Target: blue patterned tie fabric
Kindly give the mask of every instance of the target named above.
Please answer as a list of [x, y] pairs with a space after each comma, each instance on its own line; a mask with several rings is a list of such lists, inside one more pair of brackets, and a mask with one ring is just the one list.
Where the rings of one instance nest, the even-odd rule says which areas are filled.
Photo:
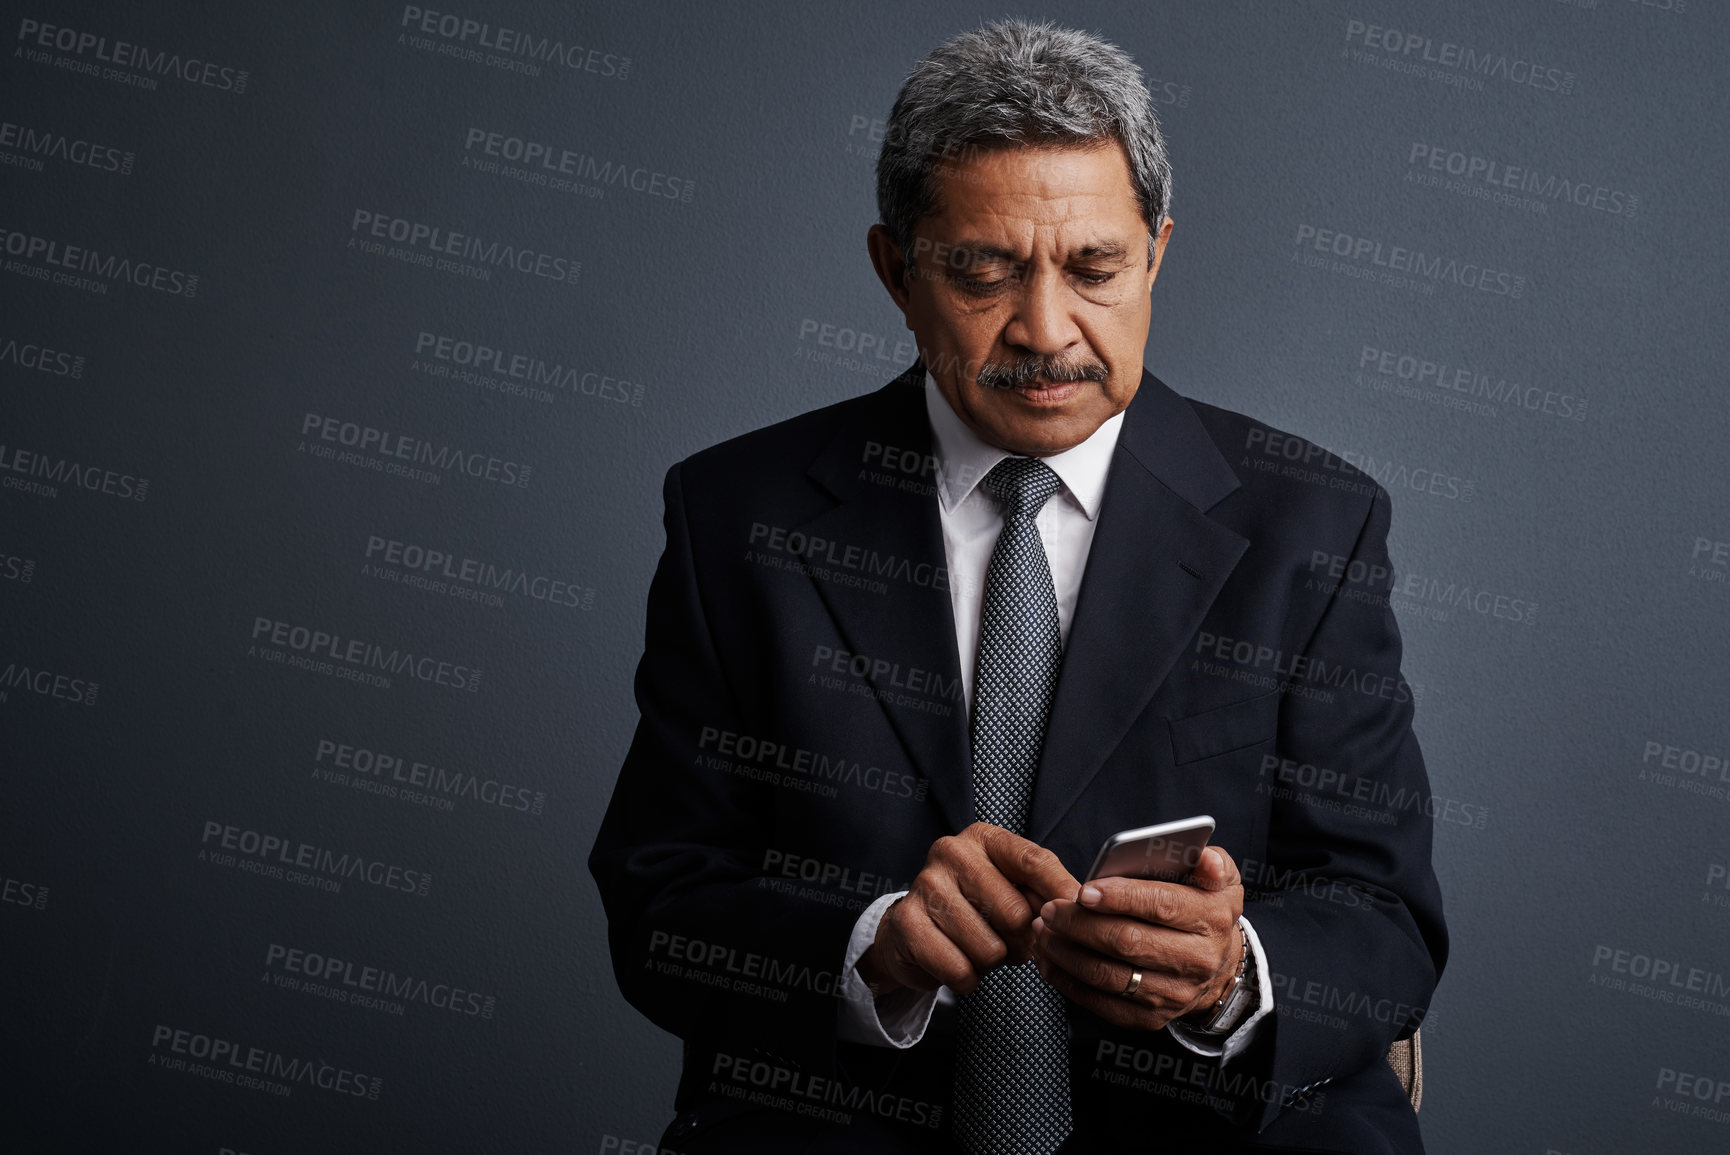
[[[1035, 457], [1010, 457], [998, 462], [981, 483], [999, 500], [1005, 519], [987, 568], [972, 709], [972, 773], [975, 818], [1024, 835], [1047, 721], [1062, 661], [1062, 645], [1053, 580], [1035, 519], [1042, 505], [1063, 487], [1055, 472]], [[969, 1155], [1050, 1155], [1072, 1130], [1064, 1003], [1030, 962], [1000, 966], [985, 976], [973, 993], [960, 999], [952, 1129]]]

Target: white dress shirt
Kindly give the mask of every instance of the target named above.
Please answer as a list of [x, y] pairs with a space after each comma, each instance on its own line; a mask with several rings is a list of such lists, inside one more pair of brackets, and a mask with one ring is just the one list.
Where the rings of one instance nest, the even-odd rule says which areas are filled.
[[[938, 491], [964, 699], [971, 717], [972, 684], [981, 623], [984, 578], [1003, 520], [995, 499], [978, 484], [1010, 452], [987, 444], [959, 418], [927, 372], [925, 398], [939, 464]], [[1106, 420], [1087, 440], [1067, 450], [1041, 459], [1063, 482], [1063, 488], [1042, 506], [1035, 520], [1048, 561], [1056, 597], [1061, 639], [1067, 641], [1123, 416], [1121, 412]], [[866, 908], [855, 923], [843, 964], [844, 997], [839, 1001], [839, 1036], [848, 1041], [895, 1048], [908, 1048], [922, 1040], [937, 1002], [955, 998], [946, 986], [930, 993], [904, 989], [873, 999], [855, 964], [875, 938], [880, 919], [904, 891], [882, 895]], [[1199, 1054], [1228, 1061], [1250, 1044], [1258, 1024], [1273, 1007], [1271, 976], [1259, 939], [1246, 918], [1242, 920], [1254, 960], [1259, 989], [1258, 1005], [1236, 1030], [1224, 1038], [1198, 1035], [1175, 1021], [1166, 1027], [1181, 1044]]]

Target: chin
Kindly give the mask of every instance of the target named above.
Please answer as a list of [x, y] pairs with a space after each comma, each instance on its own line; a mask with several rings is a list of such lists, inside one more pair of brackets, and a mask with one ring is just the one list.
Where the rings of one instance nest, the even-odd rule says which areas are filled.
[[1003, 430], [1002, 444], [1015, 452], [1026, 455], [1048, 455], [1063, 451], [1082, 441], [1097, 428], [1097, 422], [1089, 426], [1085, 419], [1075, 415], [1052, 413], [1035, 422], [1021, 421]]

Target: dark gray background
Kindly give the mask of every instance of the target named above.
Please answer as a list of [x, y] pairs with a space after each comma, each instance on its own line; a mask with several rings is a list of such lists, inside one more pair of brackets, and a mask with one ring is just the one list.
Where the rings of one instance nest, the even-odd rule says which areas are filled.
[[[198, 273], [193, 300], [119, 282], [100, 294], [0, 271], [0, 347], [48, 346], [86, 358], [76, 379], [0, 358], [0, 445], [149, 479], [142, 503], [62, 485], [56, 497], [0, 488], [0, 670], [46, 670], [101, 685], [93, 706], [0, 685], [0, 874], [43, 904], [0, 903], [0, 1127], [45, 1149], [594, 1151], [657, 1137], [669, 1114], [679, 1046], [616, 995], [586, 856], [637, 715], [630, 693], [647, 584], [662, 545], [659, 482], [670, 463], [718, 440], [878, 386], [906, 363], [823, 345], [824, 324], [896, 344], [908, 337], [864, 257], [874, 210], [872, 133], [915, 59], [1002, 8], [968, 5], [470, 5], [452, 12], [598, 49], [601, 71], [508, 72], [399, 43], [401, 5], [135, 6], [45, 3], [5, 6], [0, 121], [135, 153], [129, 175], [48, 159], [0, 165], [0, 228]], [[1367, 456], [1395, 500], [1392, 553], [1400, 570], [1537, 607], [1527, 622], [1411, 597], [1397, 603], [1434, 792], [1484, 825], [1437, 820], [1436, 858], [1455, 947], [1425, 1033], [1425, 1133], [1433, 1151], [1722, 1151], [1730, 1114], [1690, 1114], [1662, 1071], [1730, 1080], [1729, 774], [1663, 771], [1651, 743], [1723, 758], [1730, 605], [1725, 461], [1725, 12], [1700, 2], [1193, 3], [1021, 8], [1103, 34], [1132, 53], [1153, 84], [1175, 164], [1174, 235], [1157, 287], [1146, 364], [1179, 392], [1251, 413], [1338, 451]], [[298, 447], [310, 411], [530, 463], [526, 489], [455, 476], [430, 486], [304, 455]], [[485, 283], [349, 249], [354, 210], [375, 210], [581, 260], [573, 286], [502, 271]], [[248, 656], [255, 618], [281, 619], [482, 669], [475, 694], [403, 678], [381, 690]], [[538, 816], [459, 798], [449, 812], [341, 788], [312, 776], [321, 737], [389, 751], [545, 793]], [[431, 872], [425, 898], [352, 882], [329, 894], [198, 860], [212, 820]], [[400, 1016], [276, 988], [264, 963], [275, 942], [495, 995], [490, 1019], [409, 1003]], [[594, 590], [587, 610], [516, 596], [484, 606], [362, 576], [371, 534], [548, 575]], [[376, 1101], [299, 1085], [285, 1098], [151, 1065], [159, 1024], [380, 1077]], [[463, 168], [465, 132], [478, 126], [691, 181], [689, 202], [611, 186], [594, 199]], [[154, 92], [27, 58], [15, 36], [29, 18], [248, 70], [244, 94], [163, 77]], [[469, 339], [632, 383], [632, 401], [558, 387], [544, 403], [413, 370], [420, 331]], [[1298, 264], [1304, 225], [1519, 274], [1518, 298], [1441, 282], [1425, 292]], [[1489, 76], [1478, 91], [1368, 62], [1353, 20], [1572, 75], [1564, 93]], [[1633, 214], [1528, 193], [1542, 210], [1408, 181], [1420, 143], [1579, 183]], [[1359, 369], [1370, 346], [1587, 402], [1579, 419], [1502, 402], [1481, 413], [1444, 406], [1446, 391]], [[1614, 989], [1616, 950], [1703, 971], [1701, 1005]]]

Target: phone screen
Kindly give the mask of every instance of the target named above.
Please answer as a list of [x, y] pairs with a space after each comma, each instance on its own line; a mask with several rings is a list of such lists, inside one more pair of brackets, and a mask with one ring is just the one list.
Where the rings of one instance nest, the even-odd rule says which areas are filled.
[[1187, 882], [1214, 830], [1214, 819], [1204, 815], [1146, 827], [1121, 831], [1107, 839], [1097, 855], [1087, 878], [1118, 877], [1178, 882]]

